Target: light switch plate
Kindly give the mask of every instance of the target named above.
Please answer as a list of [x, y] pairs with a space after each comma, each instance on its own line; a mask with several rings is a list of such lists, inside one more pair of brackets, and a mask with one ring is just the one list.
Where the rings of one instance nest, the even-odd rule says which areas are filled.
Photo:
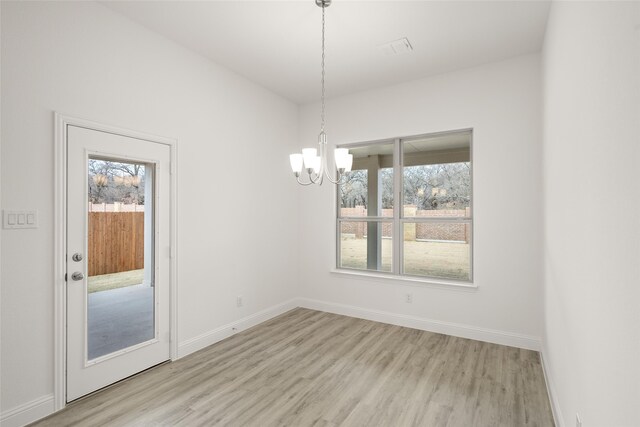
[[38, 216], [36, 210], [3, 210], [3, 229], [17, 229], [38, 228]]

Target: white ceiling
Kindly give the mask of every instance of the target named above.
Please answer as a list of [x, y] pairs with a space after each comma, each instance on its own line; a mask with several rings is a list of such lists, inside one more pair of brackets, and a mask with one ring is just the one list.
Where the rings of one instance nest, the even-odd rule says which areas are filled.
[[[380, 87], [539, 51], [542, 45], [549, 7], [549, 1], [363, 1], [333, 0], [333, 4], [326, 10], [326, 81], [328, 98], [373, 88]], [[285, 1], [130, 1], [102, 2], [105, 6], [299, 104], [315, 101], [320, 97], [320, 55], [321, 11], [312, 0]], [[378, 46], [407, 36], [414, 49], [411, 53], [393, 56], [385, 55]]]

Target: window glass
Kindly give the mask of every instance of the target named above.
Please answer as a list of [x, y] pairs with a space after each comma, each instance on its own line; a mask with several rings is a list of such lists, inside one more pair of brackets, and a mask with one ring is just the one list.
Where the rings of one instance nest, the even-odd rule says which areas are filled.
[[454, 222], [405, 222], [403, 229], [403, 273], [409, 275], [459, 280], [470, 281], [470, 250], [471, 224]]
[[[338, 254], [337, 267], [385, 272], [400, 276], [410, 276], [468, 282], [472, 281], [472, 195], [471, 130], [465, 130], [358, 145], [347, 146], [354, 158], [352, 170], [338, 189]], [[396, 179], [399, 175], [400, 188], [396, 188]], [[394, 159], [395, 153], [401, 153], [401, 159]], [[393, 208], [399, 204], [396, 213]]]
[[380, 216], [387, 217], [393, 217], [393, 212], [394, 180], [393, 167], [387, 168], [381, 168], [379, 171], [379, 177], [381, 197], [381, 209]]
[[350, 217], [367, 216], [368, 188], [367, 184], [368, 180], [367, 170], [354, 170], [346, 173], [342, 183], [339, 187], [339, 198], [341, 211], [339, 216], [346, 217]]
[[385, 272], [392, 272], [393, 236], [393, 226], [392, 222], [386, 221], [341, 221], [339, 231], [340, 236], [339, 259], [339, 267], [344, 268], [380, 271]]
[[468, 134], [459, 134], [403, 140], [403, 193], [404, 197], [403, 216], [408, 217], [424, 216], [439, 217], [458, 217], [471, 218], [471, 190], [470, 140]]
[[393, 161], [394, 142], [355, 147], [349, 147], [349, 151], [354, 157], [352, 171], [347, 173], [343, 182], [339, 187], [339, 195], [340, 217], [358, 217], [362, 216], [383, 217], [393, 217], [394, 192], [393, 187], [394, 178]]

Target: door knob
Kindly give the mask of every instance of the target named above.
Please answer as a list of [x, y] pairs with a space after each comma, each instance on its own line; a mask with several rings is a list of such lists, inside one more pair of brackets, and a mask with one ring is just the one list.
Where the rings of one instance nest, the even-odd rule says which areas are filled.
[[84, 279], [84, 274], [81, 272], [74, 272], [71, 277], [73, 281], [79, 281], [83, 279]]

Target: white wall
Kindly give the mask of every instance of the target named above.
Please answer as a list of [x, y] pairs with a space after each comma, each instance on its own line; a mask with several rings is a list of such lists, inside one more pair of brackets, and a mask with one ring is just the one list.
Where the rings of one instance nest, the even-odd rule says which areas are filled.
[[[295, 189], [285, 155], [298, 149], [297, 141], [314, 147], [319, 123], [319, 104], [298, 107], [94, 3], [2, 3], [1, 54], [2, 66], [1, 201], [3, 209], [39, 209], [39, 229], [2, 231], [1, 294], [2, 314], [1, 407], [3, 412], [50, 395], [53, 390], [53, 111], [178, 139], [179, 198], [199, 211], [179, 208], [179, 343], [186, 343], [221, 326], [301, 295], [307, 304], [364, 315], [379, 313], [382, 319], [429, 320], [420, 325], [449, 325], [451, 332], [533, 346], [544, 335], [545, 361], [563, 423], [570, 426], [579, 411], [586, 426], [633, 426], [636, 402], [640, 401], [639, 332], [640, 226], [637, 221], [640, 102], [640, 6], [636, 3], [553, 3], [544, 52], [544, 89], [541, 84], [540, 56], [532, 55], [330, 100], [327, 107], [327, 129], [332, 145], [474, 127], [475, 291], [332, 274], [335, 238], [334, 187]], [[241, 174], [224, 161], [240, 158]], [[235, 296], [244, 294], [245, 308], [235, 308]], [[544, 92], [544, 146], [541, 150], [542, 106]], [[413, 304], [404, 303], [404, 293], [413, 293]], [[259, 180], [250, 172], [261, 171]]]
[[[469, 291], [406, 284], [388, 280], [375, 280], [328, 273], [334, 266], [333, 249], [335, 242], [334, 186], [301, 189], [300, 206], [300, 235], [305, 243], [301, 249], [301, 288], [303, 297], [331, 303], [359, 307], [368, 312], [385, 312], [394, 315], [377, 317], [433, 327], [443, 331], [521, 345], [538, 346], [542, 331], [541, 202], [541, 100], [540, 59], [538, 55], [527, 55], [510, 60], [330, 100], [327, 105], [327, 131], [330, 144], [340, 144], [466, 128], [474, 128], [474, 200], [475, 242], [474, 273], [477, 290]], [[300, 117], [300, 139], [307, 146], [314, 146], [319, 125], [319, 104], [302, 107]], [[407, 320], [407, 316], [437, 321], [423, 323]], [[413, 293], [413, 304], [404, 303], [404, 293]], [[477, 329], [490, 329], [492, 333], [481, 335]]]
[[[2, 230], [2, 348], [1, 407], [4, 412], [53, 393], [53, 193], [54, 111], [122, 127], [178, 139], [178, 254], [179, 343], [287, 300], [296, 296], [297, 270], [292, 267], [296, 258], [297, 196], [286, 157], [296, 146], [297, 106], [264, 89], [115, 14], [100, 5], [85, 2], [63, 3], [2, 2], [1, 54], [2, 66], [2, 209], [38, 209], [40, 225], [36, 230]], [[244, 307], [236, 308], [236, 295], [244, 295]]]
[[578, 412], [585, 426], [636, 426], [640, 423], [637, 408], [640, 401], [640, 222], [640, 180], [638, 176], [640, 121], [640, 4], [636, 2], [553, 2], [544, 47], [544, 142], [543, 155], [545, 230], [545, 332], [544, 355], [562, 425], [573, 426]]

